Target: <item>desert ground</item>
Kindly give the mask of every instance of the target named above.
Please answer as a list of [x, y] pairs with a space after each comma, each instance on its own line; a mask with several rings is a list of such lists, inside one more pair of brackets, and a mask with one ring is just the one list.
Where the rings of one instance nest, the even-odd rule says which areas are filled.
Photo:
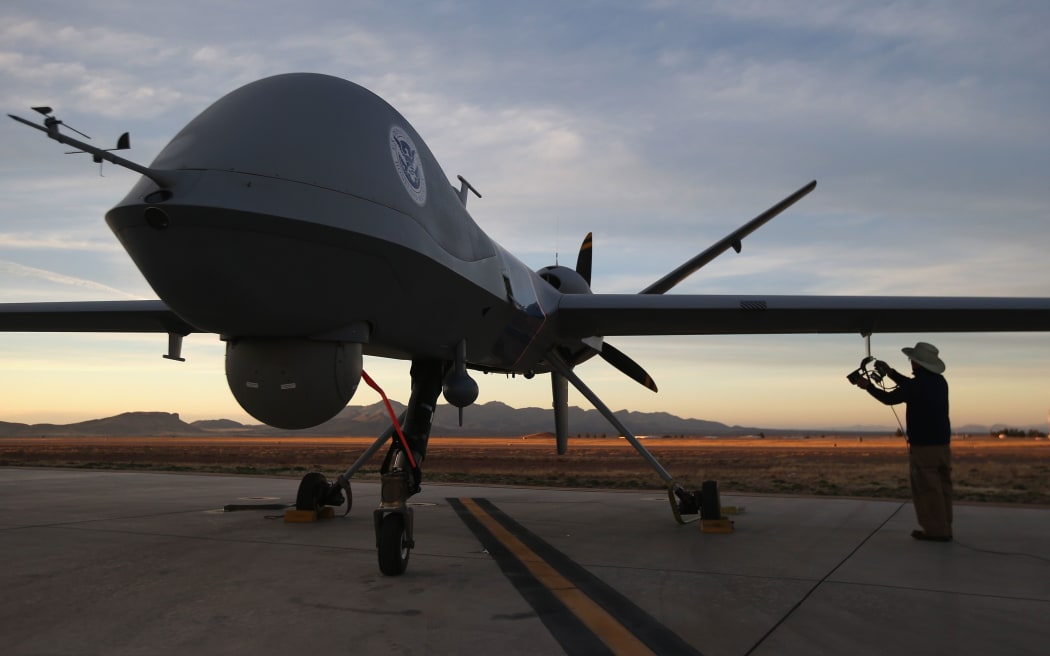
[[[697, 489], [703, 480], [717, 480], [722, 493], [764, 493], [909, 499], [906, 445], [902, 438], [890, 436], [804, 437], [651, 439], [643, 442], [680, 484]], [[31, 466], [214, 472], [300, 477], [306, 471], [320, 471], [332, 477], [345, 470], [374, 440], [362, 437], [256, 438], [212, 436], [206, 437], [70, 437], [0, 438], [0, 466]], [[556, 455], [552, 435], [543, 434], [523, 437], [462, 438], [432, 437], [424, 466], [424, 480], [534, 486], [660, 489], [663, 483], [625, 439], [579, 438], [571, 440], [567, 455]], [[1050, 505], [1050, 441], [1043, 439], [997, 439], [982, 436], [953, 439], [953, 480], [956, 500]], [[381, 449], [358, 474], [358, 478], [376, 480], [384, 453]]]

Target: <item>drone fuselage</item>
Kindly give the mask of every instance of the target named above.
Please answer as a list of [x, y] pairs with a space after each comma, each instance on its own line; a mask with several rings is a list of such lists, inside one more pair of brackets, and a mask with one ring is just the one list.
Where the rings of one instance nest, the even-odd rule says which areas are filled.
[[294, 74], [268, 78], [238, 89], [217, 101], [180, 131], [149, 167], [171, 182], [166, 188], [145, 177], [107, 215], [107, 222], [160, 298], [190, 324], [228, 338], [285, 337], [338, 341], [359, 340], [362, 326], [367, 328], [365, 352], [389, 357], [453, 359], [458, 342], [466, 341], [468, 362], [489, 370], [526, 372], [535, 367], [544, 349], [534, 342], [559, 293], [492, 240], [475, 223], [422, 139], [397, 111], [376, 95], [350, 82], [322, 75]]
[[362, 353], [394, 358], [439, 360], [486, 371], [534, 374], [554, 342], [547, 321], [561, 294], [491, 239], [474, 222], [421, 137], [399, 113], [379, 97], [352, 82], [317, 74], [291, 74], [263, 79], [224, 96], [183, 128], [165, 147], [126, 198], [108, 212], [105, 219], [156, 293], [179, 317], [200, 330], [217, 333], [227, 341], [226, 376], [236, 399], [250, 414], [271, 425], [296, 428], [316, 425], [337, 413], [353, 395], [360, 376]]

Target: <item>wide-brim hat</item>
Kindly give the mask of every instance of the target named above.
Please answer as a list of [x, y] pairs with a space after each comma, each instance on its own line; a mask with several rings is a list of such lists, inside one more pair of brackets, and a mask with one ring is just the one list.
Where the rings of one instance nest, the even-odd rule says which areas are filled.
[[908, 358], [920, 366], [934, 373], [940, 374], [944, 372], [945, 368], [945, 364], [939, 357], [939, 352], [937, 348], [931, 344], [924, 342], [918, 342], [914, 348], [908, 347], [903, 348], [902, 351]]

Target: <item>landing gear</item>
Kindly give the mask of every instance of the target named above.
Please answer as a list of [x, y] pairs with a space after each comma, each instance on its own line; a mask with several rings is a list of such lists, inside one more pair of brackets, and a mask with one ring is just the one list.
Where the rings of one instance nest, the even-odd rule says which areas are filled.
[[[702, 482], [701, 490], [688, 491], [677, 484], [669, 484], [668, 493], [673, 513], [678, 523], [684, 524], [703, 519], [721, 519], [721, 505], [716, 481], [709, 480]], [[684, 519], [682, 515], [699, 515], [690, 519]]]
[[[296, 510], [301, 510], [319, 512], [323, 510], [325, 506], [339, 506], [346, 500], [348, 513], [352, 504], [352, 498], [348, 482], [345, 486], [338, 484], [330, 484], [324, 475], [318, 472], [310, 472], [303, 477], [298, 488], [296, 500]], [[344, 500], [343, 490], [347, 492]]]
[[[407, 409], [358, 459], [347, 472], [339, 476], [336, 484], [329, 484], [323, 475], [316, 473], [307, 474], [300, 485], [296, 506], [303, 510], [319, 510], [322, 506], [342, 504], [344, 490], [349, 507], [351, 499], [349, 479], [397, 432], [399, 438], [392, 441], [381, 468], [382, 481], [380, 505], [373, 513], [379, 571], [388, 576], [398, 576], [405, 573], [411, 550], [415, 547], [413, 510], [407, 500], [421, 490], [421, 465], [425, 457], [437, 399], [443, 386], [452, 391], [450, 403], [467, 405], [474, 400], [474, 387], [463, 382], [463, 368], [450, 369], [450, 363], [438, 360], [414, 360], [411, 368], [412, 392]], [[565, 412], [558, 409], [566, 403], [567, 382], [571, 382], [646, 460], [665, 482], [674, 517], [681, 525], [701, 518], [683, 519], [682, 515], [700, 514], [705, 518], [718, 515], [718, 495], [713, 482], [705, 482], [703, 492], [693, 492], [683, 489], [600, 399], [578, 378], [561, 358], [552, 353], [550, 360], [555, 374], [555, 407], [558, 419], [559, 453], [564, 451], [563, 437], [568, 434], [564, 426]], [[385, 395], [363, 371], [361, 379], [381, 393], [392, 418], [393, 412]], [[462, 362], [464, 347], [460, 345], [457, 365]]]
[[[318, 510], [325, 505], [341, 505], [345, 493], [349, 511], [351, 500], [350, 479], [397, 431], [401, 434], [391, 444], [381, 468], [382, 479], [381, 504], [373, 513], [379, 567], [383, 575], [394, 576], [404, 574], [411, 550], [415, 545], [413, 535], [413, 509], [408, 506], [408, 498], [420, 491], [422, 475], [420, 466], [425, 456], [436, 403], [447, 368], [446, 362], [434, 360], [415, 360], [411, 368], [412, 392], [407, 408], [334, 484], [329, 484], [321, 473], [310, 473], [303, 478], [298, 492], [296, 507], [303, 510]], [[386, 397], [365, 373], [362, 379]], [[388, 403], [388, 409], [393, 419], [393, 412]]]
[[386, 576], [397, 576], [403, 574], [407, 567], [410, 551], [413, 545], [409, 537], [404, 516], [396, 513], [390, 513], [382, 520], [377, 529], [377, 549], [380, 571]]
[[413, 510], [407, 504], [411, 486], [410, 475], [407, 471], [400, 470], [384, 474], [382, 478], [381, 505], [373, 512], [378, 560], [381, 572], [388, 576], [399, 576], [405, 571], [411, 550], [414, 546], [413, 531]]
[[[667, 487], [670, 506], [675, 519], [681, 525], [700, 519], [683, 519], [682, 514], [696, 514], [693, 504], [699, 509], [701, 493], [691, 492], [682, 488], [656, 459], [601, 400], [601, 399], [576, 376], [571, 367], [556, 354], [552, 352], [548, 357], [554, 371], [560, 376], [571, 383], [605, 417], [651, 466], [664, 482]], [[557, 403], [558, 393], [556, 388], [555, 397]]]
[[398, 440], [392, 443], [382, 466], [381, 504], [374, 512], [374, 519], [378, 557], [381, 573], [390, 576], [401, 575], [406, 569], [410, 551], [415, 546], [413, 534], [413, 510], [407, 503], [409, 498], [420, 491], [422, 478], [421, 465], [425, 455], [438, 395], [441, 391], [446, 369], [445, 362], [431, 360], [415, 360], [411, 368], [412, 392], [403, 420], [404, 443]]

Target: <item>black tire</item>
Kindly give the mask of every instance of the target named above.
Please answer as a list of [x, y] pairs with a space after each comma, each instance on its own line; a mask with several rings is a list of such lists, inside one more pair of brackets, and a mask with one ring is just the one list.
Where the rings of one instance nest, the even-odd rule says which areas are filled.
[[721, 519], [721, 508], [719, 495], [716, 481], [703, 481], [701, 489], [701, 505], [700, 510], [702, 519]]
[[349, 514], [352, 508], [353, 502], [352, 489], [348, 486], [344, 489], [345, 501], [347, 505], [346, 510], [344, 514]]
[[323, 509], [325, 500], [331, 487], [324, 475], [318, 472], [310, 472], [304, 476], [299, 485], [296, 501], [296, 509], [319, 512]]
[[381, 572], [388, 576], [397, 576], [403, 574], [407, 567], [410, 551], [404, 517], [398, 513], [389, 513], [381, 521], [378, 537], [378, 559]]

